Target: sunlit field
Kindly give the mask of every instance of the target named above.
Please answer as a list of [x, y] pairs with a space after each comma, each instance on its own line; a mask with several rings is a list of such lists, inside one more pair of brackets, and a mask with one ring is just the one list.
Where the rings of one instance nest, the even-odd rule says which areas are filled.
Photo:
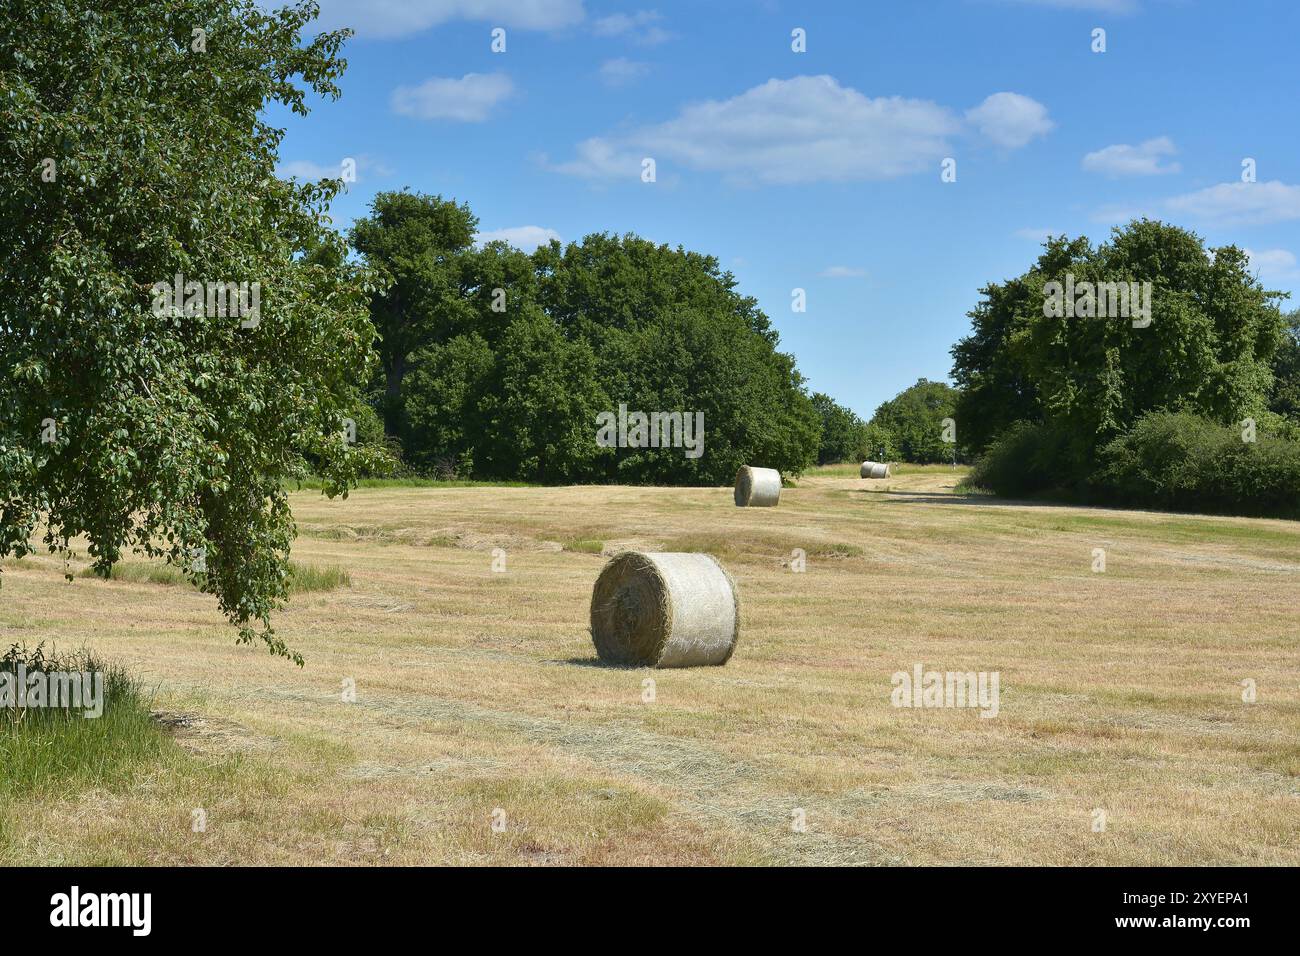
[[[74, 779], [30, 777], [0, 787], [0, 863], [392, 864], [1300, 864], [1300, 523], [1011, 503], [953, 492], [964, 472], [945, 466], [900, 468], [890, 480], [859, 481], [855, 466], [831, 466], [804, 476], [773, 509], [736, 509], [730, 488], [586, 487], [366, 487], [332, 503], [309, 489], [292, 495], [300, 536], [292, 555], [306, 581], [277, 620], [280, 635], [307, 659], [303, 669], [235, 641], [211, 597], [146, 568], [103, 582], [52, 556], [5, 562], [0, 599], [0, 643], [81, 648], [127, 670], [151, 697], [160, 745], [143, 748], [133, 727], [131, 754]], [[712, 552], [739, 584], [743, 623], [737, 652], [725, 667], [661, 671], [600, 666], [587, 631], [591, 587], [607, 556], [622, 549]], [[970, 708], [909, 709], [891, 706], [892, 674], [924, 670], [998, 673], [1001, 702], [993, 718]]]

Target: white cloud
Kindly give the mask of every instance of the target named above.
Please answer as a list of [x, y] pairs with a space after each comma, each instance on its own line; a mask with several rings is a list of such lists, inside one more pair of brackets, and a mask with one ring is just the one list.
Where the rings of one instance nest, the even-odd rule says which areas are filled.
[[[639, 176], [644, 158], [654, 158], [662, 182], [665, 162], [699, 170], [719, 172], [729, 181], [743, 183], [787, 184], [826, 181], [881, 180], [921, 172], [953, 153], [948, 138], [969, 128], [953, 110], [932, 101], [897, 97], [870, 98], [826, 75], [771, 79], [727, 100], [705, 100], [685, 106], [676, 118], [615, 135], [589, 138], [576, 145], [574, 159], [550, 166], [554, 171], [590, 178], [626, 178]], [[967, 114], [973, 126], [1003, 147], [1018, 147], [1053, 127], [1042, 104], [1015, 93], [997, 93]]]
[[483, 122], [494, 106], [512, 94], [515, 88], [509, 77], [503, 74], [486, 74], [470, 73], [459, 79], [434, 77], [414, 87], [398, 86], [391, 95], [391, 106], [394, 112], [420, 119], [446, 119], [467, 122]]
[[[333, 165], [322, 164], [309, 160], [295, 160], [280, 163], [276, 169], [277, 175], [283, 178], [293, 177], [303, 181], [313, 181], [325, 178], [341, 178], [343, 171], [342, 160]], [[372, 176], [384, 177], [393, 175], [392, 168], [366, 155], [352, 157], [356, 165], [355, 170], [358, 183]]]
[[645, 75], [649, 72], [649, 64], [620, 57], [607, 60], [602, 63], [599, 70], [602, 81], [608, 86], [615, 87], [626, 85]]
[[307, 160], [295, 160], [279, 164], [276, 169], [276, 174], [283, 178], [291, 177], [306, 181], [327, 178], [339, 178], [341, 174], [341, 165], [327, 166]]
[[727, 100], [708, 100], [687, 105], [676, 118], [615, 136], [590, 138], [578, 144], [574, 160], [551, 167], [560, 172], [592, 178], [639, 177], [643, 157], [655, 158], [661, 180], [665, 162], [723, 174], [729, 181], [789, 184], [822, 181], [881, 180], [915, 173], [934, 166], [952, 151], [947, 138], [961, 131], [961, 120], [948, 109], [931, 101], [893, 97], [870, 98], [823, 75], [770, 80]]
[[1178, 151], [1170, 138], [1163, 136], [1144, 141], [1136, 146], [1125, 144], [1115, 144], [1087, 154], [1082, 158], [1082, 168], [1086, 171], [1098, 173], [1112, 177], [1154, 175], [1179, 172], [1181, 166], [1176, 162], [1161, 165], [1161, 157], [1175, 155]]
[[477, 244], [482, 245], [492, 241], [502, 240], [526, 252], [531, 252], [539, 246], [549, 243], [551, 240], [562, 241], [559, 233], [551, 229], [534, 225], [525, 225], [475, 233], [474, 239]]
[[1220, 184], [1166, 200], [1165, 204], [1171, 211], [1224, 225], [1263, 224], [1300, 219], [1300, 185], [1287, 185], [1277, 180], [1259, 183], [1232, 182]]
[[494, 26], [531, 30], [550, 30], [572, 25], [583, 20], [585, 13], [582, 0], [319, 0], [321, 11], [319, 25], [326, 30], [347, 26], [356, 29], [358, 37], [388, 39], [414, 34], [446, 22], [457, 21], [489, 22]]
[[1100, 223], [1119, 223], [1141, 217], [1169, 219], [1194, 219], [1206, 224], [1220, 227], [1269, 224], [1300, 219], [1300, 185], [1289, 185], [1278, 181], [1247, 183], [1237, 181], [1219, 184], [1193, 192], [1159, 200], [1150, 200], [1102, 206], [1090, 218]]
[[864, 269], [839, 265], [835, 265], [822, 270], [818, 275], [824, 278], [858, 278], [865, 277], [867, 274]]
[[1028, 227], [1015, 230], [1014, 235], [1016, 237], [1040, 243], [1052, 236], [1058, 236], [1062, 234], [1062, 230], [1051, 228], [1041, 228]]
[[1024, 95], [1008, 92], [999, 92], [989, 96], [977, 107], [967, 111], [966, 118], [986, 137], [999, 146], [1007, 148], [1020, 148], [1035, 137], [1044, 135], [1056, 125], [1048, 118], [1046, 106]]
[[576, 159], [550, 166], [554, 171], [586, 178], [615, 178], [626, 175], [639, 175], [642, 157], [625, 151], [620, 153], [614, 144], [605, 139], [594, 137], [576, 144]]
[[663, 18], [656, 10], [642, 10], [632, 14], [615, 14], [595, 20], [592, 24], [593, 32], [599, 37], [624, 37], [642, 45], [655, 45], [670, 39], [672, 35], [657, 24]]
[[1289, 251], [1281, 248], [1256, 251], [1249, 249], [1244, 250], [1249, 258], [1251, 267], [1257, 271], [1261, 279], [1294, 281], [1300, 278], [1300, 269], [1297, 269], [1297, 257]]

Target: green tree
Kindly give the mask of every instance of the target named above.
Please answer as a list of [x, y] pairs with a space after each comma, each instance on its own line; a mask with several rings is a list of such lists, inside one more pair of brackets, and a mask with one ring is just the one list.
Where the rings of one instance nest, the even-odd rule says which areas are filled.
[[[951, 461], [954, 454], [954, 443], [945, 441], [946, 429], [944, 420], [954, 418], [958, 392], [951, 385], [922, 379], [879, 407], [873, 417], [871, 424], [883, 430], [890, 438], [897, 455], [904, 461], [914, 463], [935, 463]], [[955, 431], [950, 434], [955, 439], [961, 439]]]
[[888, 429], [877, 422], [873, 421], [866, 424], [863, 431], [863, 443], [853, 456], [860, 461], [871, 460], [884, 463], [899, 461], [901, 457], [894, 435]]
[[[776, 350], [777, 338], [753, 299], [736, 294], [734, 278], [709, 257], [635, 238], [595, 234], [565, 248], [554, 242], [528, 256], [499, 242], [462, 255], [461, 281], [460, 306], [444, 309], [445, 318], [427, 322], [428, 340], [407, 358], [408, 374], [402, 397], [406, 458], [425, 470], [539, 481], [728, 484], [741, 464], [757, 462], [795, 474], [815, 458], [819, 420], [791, 357]], [[599, 412], [617, 413], [622, 405], [629, 412], [704, 415], [704, 454], [687, 456], [685, 447], [605, 448], [597, 443]]]
[[860, 460], [868, 445], [868, 435], [866, 425], [852, 410], [840, 405], [824, 393], [816, 392], [810, 398], [819, 416], [821, 424], [821, 435], [817, 460], [818, 464], [838, 463], [853, 460]]
[[596, 360], [585, 341], [569, 342], [550, 318], [535, 311], [512, 320], [502, 340], [497, 359], [497, 374], [492, 388], [482, 393], [478, 413], [483, 423], [475, 453], [475, 470], [486, 477], [517, 478], [548, 483], [580, 480], [588, 476], [591, 461], [607, 450], [597, 447], [595, 417], [609, 403], [598, 383]]
[[[320, 464], [330, 494], [342, 491], [365, 462], [342, 438], [353, 384], [365, 379], [373, 337], [365, 276], [304, 254], [336, 242], [320, 219], [339, 182], [296, 184], [274, 175], [281, 132], [260, 118], [271, 102], [305, 115], [307, 91], [335, 98], [345, 31], [302, 37], [317, 8], [308, 2], [270, 12], [244, 0], [141, 0], [127, 5], [91, 0], [32, 0], [7, 7], [0, 23], [0, 235], [7, 261], [0, 275], [0, 556], [26, 554], [41, 523], [48, 549], [69, 551], [71, 538], [86, 535], [96, 570], [104, 574], [130, 549], [172, 561], [213, 594], [245, 642], [261, 637], [275, 653], [292, 654], [270, 628], [270, 615], [286, 596], [287, 557], [294, 530], [282, 482], [304, 472], [307, 455]], [[248, 283], [243, 311], [226, 306], [225, 283]], [[157, 289], [180, 275], [185, 302], [169, 304]]]
[[[1223, 424], [1264, 413], [1273, 380], [1272, 362], [1283, 335], [1283, 319], [1276, 305], [1277, 294], [1266, 291], [1250, 274], [1244, 252], [1233, 246], [1208, 249], [1194, 232], [1143, 219], [1113, 230], [1110, 241], [1094, 249], [1086, 240], [1049, 239], [1036, 264], [1020, 278], [984, 289], [985, 299], [974, 312], [975, 332], [954, 347], [954, 379], [965, 389], [956, 413], [966, 441], [978, 449], [1016, 420], [1044, 424], [1058, 434], [1064, 469], [1082, 478], [1094, 467], [1096, 450], [1153, 410], [1183, 410]], [[1067, 284], [1072, 283], [1150, 283], [1150, 317], [1068, 317], [1046, 313], [1053, 283]]]
[[406, 388], [404, 408], [407, 420], [405, 439], [406, 457], [412, 465], [426, 472], [446, 477], [473, 474], [475, 453], [485, 434], [485, 422], [481, 407], [482, 400], [499, 382], [495, 354], [485, 339], [475, 331], [428, 347], [417, 354]]
[[[980, 290], [981, 300], [968, 315], [972, 323], [972, 334], [959, 340], [952, 348], [953, 363], [952, 378], [959, 391], [954, 417], [962, 423], [962, 444], [978, 454], [1014, 422], [1041, 419], [1038, 392], [1026, 369], [1024, 353], [1028, 327], [1035, 309], [1042, 310], [1042, 287], [1028, 280], [1032, 273], [1000, 283], [991, 283]], [[1054, 263], [1073, 263], [1086, 247], [1086, 239], [1067, 244], [1053, 244], [1040, 260], [1035, 270], [1050, 269]]]
[[761, 464], [794, 475], [816, 459], [820, 422], [792, 357], [777, 350], [778, 336], [753, 298], [737, 294], [734, 276], [721, 270], [715, 257], [653, 243], [632, 235], [594, 234], [563, 248], [556, 242], [535, 251], [539, 303], [570, 339], [586, 341], [597, 360], [598, 376], [614, 412], [624, 403], [629, 410], [704, 413], [705, 451], [698, 459], [685, 456], [681, 449], [621, 448], [593, 459], [586, 480], [664, 483], [730, 483], [740, 464]]
[[403, 385], [413, 353], [471, 329], [476, 312], [471, 295], [474, 290], [472, 265], [474, 236], [478, 221], [467, 205], [438, 197], [404, 191], [378, 193], [371, 202], [371, 215], [356, 221], [349, 234], [350, 242], [370, 266], [389, 280], [372, 298], [371, 315], [379, 337], [378, 347], [384, 378], [383, 413], [388, 434], [398, 435], [403, 433]]
[[562, 248], [557, 241], [538, 248], [533, 256], [539, 277], [539, 300], [546, 312], [567, 330], [575, 330], [592, 340], [607, 330], [630, 330], [644, 325], [648, 319], [689, 309], [707, 316], [731, 315], [775, 348], [779, 338], [753, 298], [737, 294], [735, 276], [721, 270], [716, 257], [651, 242], [631, 234], [620, 236], [599, 232]]
[[1273, 368], [1274, 383], [1270, 397], [1269, 406], [1271, 410], [1300, 425], [1300, 308], [1286, 315], [1286, 333], [1274, 359]]

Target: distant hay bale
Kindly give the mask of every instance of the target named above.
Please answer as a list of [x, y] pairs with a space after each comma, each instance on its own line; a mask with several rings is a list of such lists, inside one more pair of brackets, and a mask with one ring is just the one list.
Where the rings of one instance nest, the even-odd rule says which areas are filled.
[[890, 466], [886, 463], [878, 463], [870, 461], [864, 461], [861, 466], [860, 473], [860, 477], [864, 479], [881, 479], [890, 477]]
[[744, 466], [737, 472], [735, 488], [735, 504], [739, 507], [761, 507], [774, 506], [778, 504], [781, 491], [781, 477], [778, 470], [759, 467]]
[[725, 664], [733, 652], [739, 635], [739, 608], [734, 582], [714, 557], [701, 553], [659, 553], [623, 552], [609, 561], [594, 584], [591, 607], [591, 634], [600, 659], [610, 664], [666, 668]]

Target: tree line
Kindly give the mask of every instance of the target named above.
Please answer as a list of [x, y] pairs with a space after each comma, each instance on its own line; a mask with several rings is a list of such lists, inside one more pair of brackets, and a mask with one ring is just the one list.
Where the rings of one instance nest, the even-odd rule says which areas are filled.
[[[1174, 225], [1143, 219], [1113, 230], [1109, 240], [1094, 247], [1087, 239], [1049, 238], [1036, 262], [1020, 276], [984, 287], [971, 315], [973, 330], [953, 347], [953, 378], [960, 387], [954, 416], [968, 452], [979, 458], [971, 481], [998, 493], [1016, 496], [1050, 494], [1120, 504], [1256, 514], [1297, 514], [1300, 493], [1300, 315], [1282, 313], [1283, 293], [1267, 290], [1252, 272], [1247, 255], [1235, 246], [1208, 248], [1199, 235]], [[1100, 314], [1106, 288], [1141, 291], [1145, 312]], [[1074, 293], [1070, 308], [1061, 310], [1061, 289]]]
[[[478, 221], [466, 203], [403, 191], [380, 193], [347, 235], [352, 249], [384, 285], [370, 299], [380, 365], [360, 396], [379, 418], [400, 467], [435, 476], [544, 482], [615, 482], [669, 484], [728, 484], [742, 464], [757, 463], [796, 475], [816, 459], [821, 425], [816, 407], [791, 356], [778, 350], [778, 335], [754, 299], [737, 293], [735, 278], [712, 256], [668, 247], [631, 235], [593, 234], [566, 246], [554, 241], [528, 254], [499, 241], [475, 245]], [[704, 427], [700, 449], [654, 447], [637, 434], [636, 415], [683, 417]], [[614, 442], [598, 441], [597, 421], [608, 414], [633, 419]]]
[[[634, 235], [593, 234], [565, 247], [555, 240], [528, 254], [499, 241], [476, 246], [477, 219], [467, 203], [399, 190], [378, 194], [347, 236], [356, 255], [384, 284], [370, 299], [380, 365], [361, 393], [362, 442], [387, 442], [386, 470], [444, 477], [561, 482], [714, 484], [730, 482], [740, 464], [759, 463], [795, 476], [810, 465], [865, 459], [927, 463], [955, 461], [963, 456], [946, 423], [954, 415], [957, 389], [924, 379], [879, 407], [869, 423], [824, 393], [808, 394], [792, 357], [779, 351], [777, 334], [752, 297], [743, 296], [715, 257], [655, 244]], [[596, 423], [621, 409], [632, 414], [702, 415], [704, 436], [700, 455], [674, 454], [657, 445], [598, 442]]]

